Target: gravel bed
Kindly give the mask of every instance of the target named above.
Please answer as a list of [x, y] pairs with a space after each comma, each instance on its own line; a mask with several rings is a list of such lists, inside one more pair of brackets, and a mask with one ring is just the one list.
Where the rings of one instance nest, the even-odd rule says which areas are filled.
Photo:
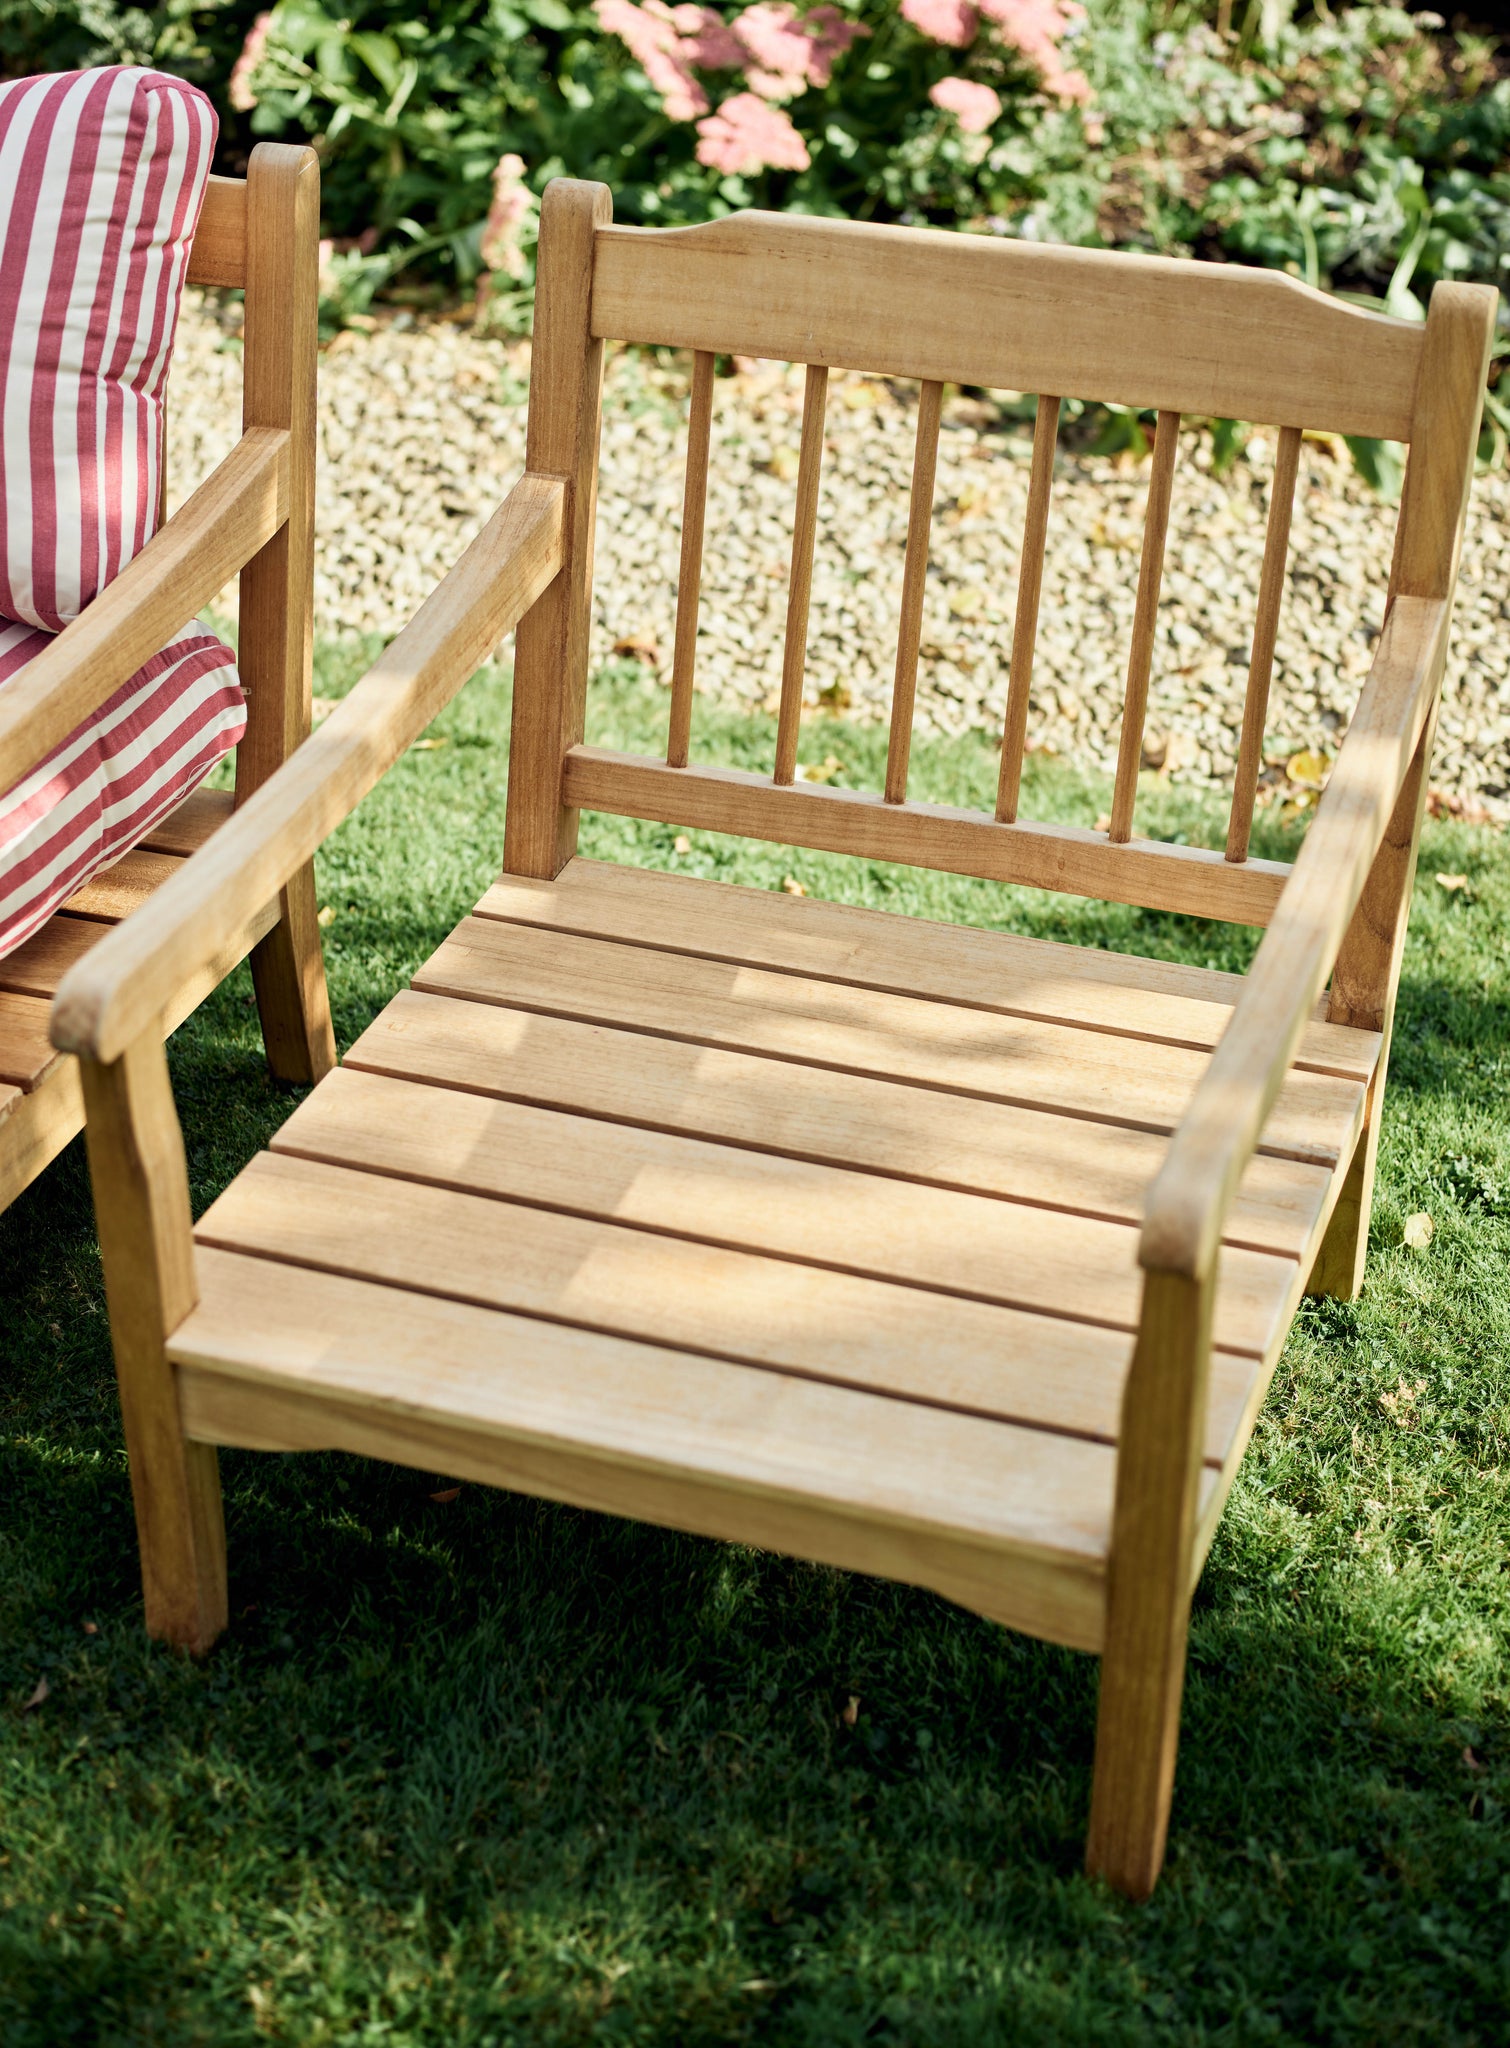
[[[315, 614], [319, 635], [397, 631], [474, 534], [523, 466], [529, 344], [478, 338], [463, 324], [399, 316], [368, 333], [346, 332], [322, 355]], [[1180, 449], [1147, 725], [1146, 762], [1181, 781], [1231, 783], [1265, 526], [1273, 438], [1257, 437], [1226, 476], [1212, 474], [1210, 440], [1191, 432]], [[914, 392], [874, 380], [836, 375], [831, 384], [808, 654], [808, 700], [857, 716], [883, 717], [889, 707], [915, 425]], [[779, 680], [801, 402], [801, 372], [759, 363], [716, 384], [698, 664], [698, 690], [731, 706], [773, 708]], [[919, 724], [948, 734], [1001, 722], [1030, 455], [1029, 432], [988, 404], [960, 397], [945, 405], [918, 693]], [[1115, 760], [1148, 467], [1067, 452], [1056, 467], [1028, 743], [1110, 769]], [[1353, 473], [1341, 444], [1305, 442], [1268, 724], [1276, 784], [1295, 752], [1333, 753], [1350, 715], [1381, 621], [1394, 518]], [[594, 659], [629, 649], [668, 675], [679, 546], [686, 364], [623, 351], [608, 363], [597, 552]], [[1510, 814], [1510, 481], [1502, 472], [1476, 483], [1433, 779], [1447, 808], [1504, 821]], [[240, 412], [239, 308], [235, 300], [187, 294], [170, 404], [170, 501], [179, 503], [231, 444]]]

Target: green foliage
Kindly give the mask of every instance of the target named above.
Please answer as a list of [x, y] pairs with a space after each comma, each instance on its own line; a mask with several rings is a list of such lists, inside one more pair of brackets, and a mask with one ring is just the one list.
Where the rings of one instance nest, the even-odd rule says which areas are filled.
[[[1454, 30], [1386, 3], [1302, 9], [1274, 0], [1193, 6], [1178, 0], [1094, 0], [1061, 40], [1061, 55], [1090, 81], [1088, 105], [1069, 104], [1046, 89], [1037, 67], [988, 22], [966, 49], [941, 46], [904, 19], [897, 0], [843, 0], [842, 15], [868, 32], [835, 60], [830, 84], [809, 81], [783, 102], [809, 167], [736, 176], [699, 162], [696, 120], [676, 117], [618, 35], [605, 31], [588, 0], [350, 0], [278, 0], [232, 107], [231, 68], [259, 13], [254, 0], [123, 9], [112, 0], [0, 0], [0, 69], [124, 60], [157, 62], [205, 82], [223, 113], [222, 167], [238, 169], [258, 136], [308, 136], [323, 155], [330, 315], [361, 313], [376, 293], [424, 301], [475, 285], [496, 165], [517, 155], [531, 195], [558, 173], [606, 180], [622, 220], [672, 225], [755, 204], [1262, 264], [1418, 319], [1435, 281], [1466, 278], [1510, 287], [1510, 42]], [[961, 76], [996, 93], [1002, 110], [986, 132], [972, 136], [928, 95], [942, 78]], [[516, 275], [493, 278], [497, 316], [516, 326], [529, 319], [532, 219], [525, 210]], [[1355, 443], [1361, 469], [1387, 495], [1398, 487], [1398, 450]], [[1510, 444], [1510, 400], [1492, 384], [1483, 454], [1500, 459]], [[727, 70], [698, 74], [714, 105], [747, 82]], [[1137, 420], [1105, 430], [1137, 445]], [[742, 9], [726, 3], [713, 16], [732, 24]]]
[[122, 6], [115, 0], [0, 0], [0, 79], [116, 63], [155, 66], [198, 82], [219, 98], [255, 9], [221, 0], [172, 0], [150, 7]]
[[[923, 1592], [532, 1501], [432, 1475], [342, 1456], [225, 1453], [233, 1626], [199, 1667], [143, 1639], [131, 1507], [81, 1143], [0, 1220], [0, 1783], [0, 2036], [9, 2048], [299, 2044], [301, 2048], [573, 2048], [586, 2042], [789, 2048], [1143, 2048], [1272, 2042], [1348, 2048], [1488, 2048], [1510, 2012], [1510, 1575], [1504, 1570], [1510, 1435], [1509, 847], [1491, 833], [1430, 824], [1399, 1006], [1368, 1280], [1362, 1299], [1303, 1311], [1217, 1536], [1195, 1605], [1169, 1868], [1151, 1904], [1133, 1908], [1080, 1875], [1095, 1715], [1094, 1661], [1014, 1636]], [[348, 1043], [487, 885], [499, 856], [509, 717], [506, 679], [483, 674], [332, 841], [318, 866], [339, 1035]], [[815, 894], [1239, 968], [1250, 940], [1227, 927], [695, 834], [681, 855], [672, 828], [594, 818], [587, 851], [774, 887], [792, 872]], [[200, 1210], [290, 1110], [265, 1073], [244, 969], [175, 1037], [171, 1056]], [[625, 673], [589, 700], [594, 739], [644, 749], [665, 736], [666, 693]], [[939, 801], [991, 801], [993, 751], [976, 737], [917, 747], [917, 786]], [[1028, 812], [1078, 818], [1107, 795], [1098, 780], [1030, 756]], [[873, 782], [885, 733], [826, 720], [803, 742]], [[720, 759], [770, 762], [770, 725], [702, 716], [698, 743]], [[1220, 841], [1221, 808], [1166, 789], [1156, 829]], [[1428, 1251], [1401, 1244], [1403, 1217], [1427, 1208], [1437, 1225]], [[320, 691], [336, 695], [362, 663], [325, 653]], [[1434, 868], [1470, 874], [1471, 892], [1435, 889]]]

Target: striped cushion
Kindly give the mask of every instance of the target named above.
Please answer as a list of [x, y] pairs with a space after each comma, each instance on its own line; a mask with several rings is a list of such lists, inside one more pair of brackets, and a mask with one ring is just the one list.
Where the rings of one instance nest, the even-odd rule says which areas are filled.
[[[29, 938], [64, 900], [125, 852], [187, 795], [240, 738], [246, 722], [244, 702], [232, 650], [196, 621], [176, 636], [22, 780], [0, 796], [0, 958]], [[0, 690], [48, 644], [52, 635], [17, 623], [0, 623]]]
[[186, 268], [216, 140], [216, 117], [205, 95], [182, 81], [138, 67], [116, 67], [22, 79], [0, 88], [0, 616], [55, 630], [74, 617], [143, 545], [156, 526], [163, 426], [162, 396]]

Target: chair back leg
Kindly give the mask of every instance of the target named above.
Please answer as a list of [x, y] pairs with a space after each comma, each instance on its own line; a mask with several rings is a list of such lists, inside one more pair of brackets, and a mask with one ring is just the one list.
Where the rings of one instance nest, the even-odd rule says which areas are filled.
[[[248, 174], [244, 425], [287, 428], [291, 436], [289, 511], [285, 525], [241, 573], [239, 662], [248, 700], [248, 724], [237, 758], [236, 800], [243, 803], [309, 734], [311, 713], [312, 615], [319, 204], [319, 168], [311, 150], [262, 144], [252, 154]], [[268, 1062], [277, 1079], [296, 1084], [316, 1083], [335, 1064], [336, 1056], [319, 934], [312, 867], [305, 867], [280, 892], [278, 922], [252, 952], [251, 967]]]
[[1334, 969], [1327, 1019], [1383, 1033], [1383, 1044], [1369, 1091], [1364, 1125], [1306, 1288], [1309, 1293], [1353, 1300], [1362, 1287], [1394, 1011], [1407, 928], [1437, 716], [1435, 707], [1428, 719]]

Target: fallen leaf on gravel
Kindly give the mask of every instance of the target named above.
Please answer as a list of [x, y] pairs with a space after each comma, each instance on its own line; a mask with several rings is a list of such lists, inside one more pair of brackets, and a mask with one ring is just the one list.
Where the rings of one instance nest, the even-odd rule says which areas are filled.
[[438, 1504], [450, 1504], [458, 1498], [461, 1488], [457, 1486], [432, 1493], [429, 1497], [434, 1502]]
[[663, 664], [663, 657], [658, 643], [647, 635], [640, 634], [621, 637], [613, 644], [612, 652], [615, 657], [636, 659], [654, 668], [660, 668]]
[[1451, 818], [1473, 825], [1481, 825], [1493, 822], [1492, 815], [1476, 798], [1457, 792], [1433, 788], [1429, 792], [1427, 802], [1428, 814], [1434, 818]]
[[776, 450], [772, 456], [768, 465], [770, 472], [783, 482], [795, 481], [799, 470], [799, 457], [797, 451], [784, 447]]
[[1434, 1223], [1430, 1213], [1422, 1211], [1414, 1213], [1407, 1218], [1403, 1232], [1403, 1243], [1414, 1249], [1423, 1250], [1429, 1246], [1434, 1236]]
[[1438, 886], [1451, 894], [1467, 889], [1469, 877], [1465, 874], [1443, 873], [1439, 872], [1434, 876]]
[[37, 1708], [47, 1700], [50, 1695], [50, 1686], [46, 1676], [41, 1676], [38, 1680], [33, 1692], [23, 1705], [23, 1712]]
[[1290, 780], [1302, 786], [1319, 789], [1325, 785], [1332, 764], [1326, 756], [1314, 750], [1306, 749], [1291, 755], [1285, 765]]

